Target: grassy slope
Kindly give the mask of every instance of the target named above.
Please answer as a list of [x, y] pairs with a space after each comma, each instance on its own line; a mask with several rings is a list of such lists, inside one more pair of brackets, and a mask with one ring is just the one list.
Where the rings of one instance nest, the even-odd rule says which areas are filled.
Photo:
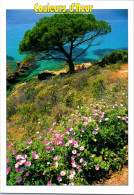
[[[78, 119], [73, 118], [78, 116], [78, 113], [86, 117], [85, 122], [90, 114], [93, 122], [87, 129], [82, 139], [79, 131], [83, 124], [79, 117], [78, 121], [78, 125], [71, 123], [76, 132], [75, 139], [78, 139], [80, 144], [85, 146], [85, 151], [80, 154], [87, 160], [87, 154], [93, 156], [95, 153], [95, 158], [88, 162], [87, 168], [83, 167], [82, 177], [80, 177], [79, 172], [73, 182], [77, 185], [85, 184], [90, 184], [106, 174], [111, 170], [120, 170], [125, 162], [124, 155], [126, 153], [127, 135], [125, 135], [125, 130], [127, 130], [126, 118], [118, 121], [117, 118], [117, 114], [122, 117], [127, 116], [128, 102], [127, 95], [127, 64], [122, 65], [116, 64], [118, 65], [108, 66], [104, 68], [100, 68], [97, 66], [81, 70], [71, 75], [67, 74], [66, 76], [56, 76], [44, 81], [40, 81], [36, 78], [32, 78], [26, 82], [16, 86], [9, 95], [7, 99], [7, 106], [8, 112], [7, 129], [8, 135], [7, 142], [15, 143], [15, 139], [20, 140], [18, 139], [28, 140], [31, 136], [34, 140], [37, 131], [43, 137], [42, 141], [48, 139], [52, 139], [52, 132], [51, 127], [54, 128], [53, 133], [62, 131], [64, 135], [64, 122], [66, 128], [70, 123], [71, 120], [73, 122]], [[93, 128], [95, 128], [96, 124], [100, 126], [99, 134], [95, 135], [92, 135]], [[106, 112], [105, 117], [105, 122], [98, 122], [98, 116]], [[9, 184], [15, 184], [15, 172], [13, 176], [9, 175]], [[99, 164], [101, 170], [94, 175], [94, 170], [95, 163]], [[69, 170], [70, 165], [64, 162], [64, 157], [61, 157], [61, 161], [64, 165], [63, 168]], [[57, 145], [54, 150], [59, 153], [62, 149], [65, 153], [66, 149], [65, 147], [59, 149]], [[51, 166], [50, 174], [59, 174]], [[44, 185], [43, 181], [32, 181], [34, 185], [39, 183]], [[21, 143], [17, 149], [19, 152], [23, 151]], [[69, 137], [65, 136], [64, 140], [65, 144]], [[34, 150], [39, 142], [32, 146]], [[36, 173], [33, 173], [33, 178], [37, 178]], [[50, 179], [55, 183], [56, 181], [54, 177]], [[43, 159], [39, 159], [39, 161], [46, 159], [45, 155]], [[87, 177], [87, 173], [93, 175]], [[71, 152], [71, 148], [66, 152]], [[69, 182], [67, 178], [64, 182]], [[36, 150], [41, 152], [38, 147]], [[97, 118], [95, 113], [98, 113]], [[87, 136], [89, 132], [89, 139]], [[97, 139], [97, 146], [95, 143]], [[30, 156], [30, 150], [28, 154]]]

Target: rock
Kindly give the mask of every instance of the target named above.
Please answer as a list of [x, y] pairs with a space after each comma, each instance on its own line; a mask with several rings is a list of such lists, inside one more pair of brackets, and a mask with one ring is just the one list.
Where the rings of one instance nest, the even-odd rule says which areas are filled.
[[8, 60], [14, 60], [14, 57], [10, 56], [7, 55], [6, 58]]
[[11, 83], [12, 84], [16, 83], [18, 80], [19, 74], [16, 72], [11, 72], [13, 73], [7, 74], [7, 82]]
[[38, 79], [43, 80], [48, 79], [46, 78], [54, 76], [56, 75], [48, 71], [45, 71], [38, 74]]

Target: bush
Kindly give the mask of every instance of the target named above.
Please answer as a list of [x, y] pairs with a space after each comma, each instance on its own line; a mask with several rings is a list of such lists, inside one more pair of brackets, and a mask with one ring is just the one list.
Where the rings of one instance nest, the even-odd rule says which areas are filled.
[[104, 90], [106, 89], [104, 85], [104, 79], [101, 77], [99, 77], [93, 81], [91, 86], [90, 89], [91, 92], [94, 97], [97, 97], [103, 94]]
[[122, 51], [118, 50], [120, 51], [114, 51], [104, 57], [101, 61], [102, 62], [98, 62], [97, 64], [102, 67], [105, 67], [105, 65], [115, 64], [116, 63], [120, 61], [120, 62], [127, 63], [128, 61], [128, 51]]
[[120, 170], [126, 161], [125, 156], [127, 152], [128, 137], [127, 136], [127, 117], [124, 110], [122, 110], [121, 106], [115, 107], [112, 105], [105, 104], [92, 104], [88, 107], [84, 107], [76, 111], [72, 114], [68, 114], [62, 117], [60, 124], [53, 122], [52, 127], [48, 129], [47, 134], [41, 133], [31, 134], [31, 137], [23, 138], [22, 141], [9, 141], [7, 148], [7, 185], [91, 185], [94, 181], [98, 181], [100, 178], [108, 176], [109, 170]]

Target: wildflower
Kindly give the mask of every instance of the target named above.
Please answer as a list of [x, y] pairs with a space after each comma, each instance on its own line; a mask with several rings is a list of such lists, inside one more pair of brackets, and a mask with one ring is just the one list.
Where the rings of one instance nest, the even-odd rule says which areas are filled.
[[71, 175], [75, 175], [75, 171], [71, 171]]
[[95, 130], [98, 130], [100, 128], [97, 126], [96, 125]]
[[18, 184], [19, 183], [22, 181], [22, 177], [18, 177], [16, 180]]
[[122, 120], [126, 120], [126, 117], [122, 117]]
[[25, 170], [21, 167], [22, 168], [18, 169], [18, 172], [21, 173]]
[[77, 148], [78, 148], [78, 144], [74, 144], [74, 147]]
[[8, 144], [8, 146], [9, 148], [12, 144], [10, 141]]
[[84, 126], [87, 127], [89, 124], [86, 122], [84, 122]]
[[105, 118], [105, 121], [108, 121], [109, 119], [110, 118]]
[[72, 135], [75, 135], [75, 132], [71, 132]]
[[87, 162], [83, 162], [83, 166], [86, 166], [87, 164]]
[[56, 124], [56, 122], [54, 122], [53, 125], [54, 127]]
[[98, 122], [102, 122], [102, 119], [99, 119]]
[[74, 175], [70, 174], [72, 175], [69, 175], [69, 179], [73, 179]]
[[125, 130], [125, 134], [128, 134], [128, 132], [129, 131]]
[[17, 154], [17, 150], [15, 150], [14, 149], [13, 154]]
[[25, 176], [29, 176], [29, 172], [26, 172]]
[[42, 141], [41, 144], [44, 144], [46, 142]]
[[30, 147], [31, 146], [28, 146], [24, 149], [28, 150]]
[[18, 161], [15, 165], [15, 168], [18, 168], [20, 165]]
[[95, 165], [95, 169], [98, 170], [99, 170], [99, 165]]
[[76, 150], [72, 150], [72, 153], [75, 154], [78, 152]]
[[39, 132], [36, 132], [36, 134], [39, 134]]
[[122, 117], [121, 116], [117, 116], [118, 119]]
[[54, 162], [54, 166], [57, 167], [58, 167], [58, 162]]
[[52, 146], [50, 146], [50, 150], [53, 151], [54, 149], [54, 147]]
[[6, 161], [7, 165], [9, 162], [9, 158], [7, 158]]
[[25, 164], [25, 166], [31, 166], [31, 161], [26, 161]]
[[32, 157], [35, 159], [39, 158], [38, 154], [36, 154], [34, 153]]
[[86, 130], [83, 128], [82, 127], [81, 132], [84, 132]]
[[81, 158], [80, 160], [81, 164], [83, 162], [83, 158]]
[[73, 160], [76, 158], [73, 156], [70, 158]]
[[14, 170], [17, 172], [19, 172], [19, 169], [17, 168]]
[[82, 152], [84, 150], [84, 146], [81, 146], [80, 149]]
[[33, 143], [32, 142], [32, 139], [30, 139], [26, 142], [29, 144]]
[[36, 137], [39, 139], [42, 137], [39, 135]]
[[66, 174], [66, 172], [65, 171], [61, 171], [60, 174], [61, 176], [65, 176]]
[[56, 156], [52, 159], [55, 160], [59, 159], [58, 158], [58, 156]]
[[21, 165], [25, 163], [26, 162], [25, 158], [24, 160], [20, 160], [19, 163], [19, 165]]
[[7, 167], [6, 172], [7, 175], [11, 170], [11, 167]]
[[66, 143], [65, 145], [66, 147], [69, 146], [69, 143]]
[[47, 173], [45, 172], [44, 171], [42, 175], [45, 175]]
[[61, 179], [63, 178], [59, 177], [57, 179], [59, 182], [63, 180]]
[[93, 134], [97, 134], [98, 133], [95, 129], [92, 133]]
[[72, 186], [74, 185], [74, 183], [70, 183], [67, 185]]
[[82, 169], [80, 168], [78, 168], [78, 172], [81, 172]]
[[76, 166], [76, 164], [74, 163], [72, 163], [72, 167], [75, 168]]
[[80, 156], [80, 153], [77, 153], [77, 156]]

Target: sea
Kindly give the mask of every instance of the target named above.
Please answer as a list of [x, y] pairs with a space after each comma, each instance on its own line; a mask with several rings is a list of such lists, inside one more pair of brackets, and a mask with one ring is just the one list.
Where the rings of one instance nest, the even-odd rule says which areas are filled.
[[[93, 8], [92, 13], [98, 21], [99, 20], [103, 20], [107, 22], [111, 25], [111, 32], [101, 37], [101, 44], [99, 45], [93, 46], [88, 49], [81, 57], [79, 57], [75, 63], [79, 64], [89, 62], [93, 62], [93, 61], [102, 59], [103, 56], [113, 51], [118, 50], [128, 50], [128, 10], [126, 9], [94, 9]], [[20, 41], [23, 40], [24, 35], [27, 30], [32, 29], [39, 20], [41, 18], [45, 16], [51, 18], [52, 14], [48, 15], [44, 14], [36, 14], [34, 10], [31, 10], [27, 9], [23, 10], [19, 9], [20, 10], [14, 9], [16, 10], [6, 10], [6, 52], [7, 62], [11, 70], [14, 71], [16, 70], [16, 62], [18, 61], [22, 61], [25, 56], [26, 55], [20, 55], [18, 51]], [[31, 68], [26, 77], [29, 78], [35, 76], [37, 76], [41, 71], [46, 70], [58, 70], [64, 68], [64, 62], [60, 61], [52, 60], [50, 61], [46, 60], [39, 63], [35, 66]], [[81, 45], [78, 49], [80, 50], [84, 48], [86, 48], [86, 43], [85, 45]]]

